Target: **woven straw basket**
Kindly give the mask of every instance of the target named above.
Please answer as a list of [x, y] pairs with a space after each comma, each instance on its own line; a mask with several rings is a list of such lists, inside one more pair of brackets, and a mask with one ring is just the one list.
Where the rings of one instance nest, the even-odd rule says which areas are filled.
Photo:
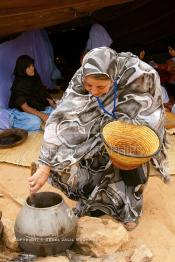
[[114, 121], [105, 125], [102, 129], [102, 136], [108, 153], [113, 164], [117, 167], [124, 170], [130, 170], [136, 168], [142, 164], [146, 162], [160, 150], [160, 141], [159, 137], [154, 130], [147, 126], [139, 125], [135, 125], [124, 122], [118, 121]]

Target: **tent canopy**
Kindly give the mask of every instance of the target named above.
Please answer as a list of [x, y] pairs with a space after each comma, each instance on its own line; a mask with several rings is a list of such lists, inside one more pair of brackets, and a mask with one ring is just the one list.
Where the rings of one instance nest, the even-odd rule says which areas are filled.
[[80, 28], [92, 23], [94, 21], [103, 25], [110, 34], [114, 42], [114, 49], [127, 49], [133, 51], [133, 47], [138, 49], [144, 46], [149, 47], [150, 50], [154, 49], [155, 51], [160, 52], [167, 47], [168, 44], [175, 41], [175, 35], [174, 31], [175, 25], [175, 0], [169, 0], [164, 1], [156, 0], [92, 0], [39, 0], [32, 0], [28, 1], [18, 0], [0, 0], [0, 36], [1, 42], [9, 36], [15, 34], [25, 31], [42, 28], [46, 28], [50, 31], [54, 32], [69, 31], [73, 27]]
[[105, 0], [101, 1], [97, 0], [51, 0], [32, 0], [28, 1], [18, 0], [0, 0], [0, 37], [8, 36], [8, 35], [20, 32], [25, 31], [47, 27], [66, 22], [82, 17], [91, 15], [95, 11], [102, 8], [127, 2], [131, 1], [133, 0]]

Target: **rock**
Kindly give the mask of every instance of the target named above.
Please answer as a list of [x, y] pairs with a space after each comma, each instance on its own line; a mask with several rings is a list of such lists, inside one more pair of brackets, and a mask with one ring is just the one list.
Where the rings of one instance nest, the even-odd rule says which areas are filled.
[[141, 246], [135, 249], [133, 255], [132, 255], [130, 260], [132, 261], [130, 262], [150, 262], [152, 260], [153, 256], [153, 255], [150, 249], [148, 249], [145, 245], [141, 245]]
[[78, 254], [70, 250], [67, 250], [67, 255], [71, 262], [103, 262], [103, 259], [101, 258], [94, 258], [90, 256], [86, 256]]
[[2, 219], [3, 221], [4, 228], [3, 233], [3, 240], [6, 247], [14, 251], [20, 251], [20, 247], [19, 249], [18, 244], [16, 240], [14, 232], [14, 228], [15, 220], [9, 219], [2, 218], [4, 219]]
[[110, 219], [102, 218], [97, 218], [85, 216], [79, 219], [78, 224], [76, 240], [75, 249], [77, 249], [80, 254], [96, 257], [100, 257], [114, 253], [124, 244], [128, 242], [128, 234], [126, 230], [121, 223], [119, 223]]
[[69, 262], [70, 260], [65, 256], [48, 256], [46, 257], [41, 257], [36, 259], [35, 262]]
[[103, 257], [103, 262], [110, 262], [108, 261], [113, 262], [129, 262], [130, 260], [129, 256], [125, 253], [127, 252], [116, 252], [118, 253], [114, 253], [110, 255]]
[[76, 257], [75, 255], [71, 261], [72, 262], [103, 262], [103, 259], [101, 258], [95, 258], [88, 256], [80, 255], [76, 255]]

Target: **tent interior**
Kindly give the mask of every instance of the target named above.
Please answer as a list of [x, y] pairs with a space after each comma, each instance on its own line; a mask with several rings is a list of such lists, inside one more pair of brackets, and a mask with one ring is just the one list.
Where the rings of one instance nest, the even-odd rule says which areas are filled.
[[[145, 49], [146, 53], [146, 60], [150, 59], [150, 57], [158, 55], [161, 63], [168, 55], [167, 47], [175, 40], [175, 36], [174, 32], [175, 24], [174, 16], [175, 12], [175, 2], [172, 0], [163, 1], [157, 0], [135, 0], [131, 1], [123, 0], [117, 1], [100, 1], [105, 3], [104, 6], [96, 1], [73, 1], [76, 3], [80, 2], [85, 5], [83, 11], [78, 13], [72, 4], [72, 9], [75, 13], [73, 19], [66, 17], [66, 12], [60, 16], [60, 20], [53, 22], [53, 25], [47, 27], [47, 20], [42, 22], [47, 31], [53, 47], [55, 57], [60, 56], [66, 59], [69, 65], [74, 67], [76, 69], [79, 65], [79, 58], [81, 53], [85, 47], [88, 37], [88, 33], [92, 24], [94, 23], [98, 23], [104, 26], [110, 35], [113, 41], [112, 48], [119, 52], [122, 51], [130, 51], [137, 54], [140, 50]], [[8, 33], [8, 29], [3, 35], [3, 30], [1, 30], [1, 42], [16, 36]], [[41, 28], [40, 24], [34, 24], [34, 20], [30, 25], [31, 29]], [[24, 30], [25, 28], [25, 22], [28, 29], [27, 19], [22, 21]], [[11, 24], [11, 32], [12, 34], [15, 30]], [[54, 9], [52, 14], [50, 10], [50, 16], [54, 16]], [[85, 2], [95, 2], [91, 5]], [[34, 10], [38, 10], [36, 6], [33, 6]], [[42, 1], [41, 6], [45, 3], [47, 1]], [[16, 8], [16, 12], [20, 11], [22, 10]], [[66, 3], [71, 1], [63, 1], [61, 2]], [[1, 27], [4, 25], [1, 22]], [[10, 1], [3, 1], [7, 3]], [[71, 5], [69, 2], [69, 9]], [[19, 0], [14, 2], [20, 2]]]
[[79, 65], [79, 58], [81, 53], [85, 47], [88, 39], [88, 33], [92, 24], [97, 23], [103, 25], [110, 35], [113, 41], [112, 46], [117, 52], [124, 51], [130, 51], [138, 55], [140, 51], [144, 49], [146, 53], [145, 60], [148, 61], [154, 59], [158, 60], [157, 62], [162, 63], [169, 57], [168, 50], [168, 46], [175, 41], [175, 35], [174, 31], [175, 25], [175, 21], [174, 17], [175, 13], [175, 2], [171, 0], [164, 1], [154, 0], [137, 0], [117, 5], [103, 8], [103, 9], [95, 11], [91, 16], [86, 16], [70, 22], [61, 24], [48, 28], [47, 28], [56, 56], [62, 54], [67, 59], [77, 66]]
[[[168, 46], [175, 42], [175, 36], [174, 32], [175, 24], [174, 18], [175, 10], [175, 4], [174, 0], [161, 1], [159, 0], [125, 0], [91, 1], [87, 0], [67, 1], [62, 1], [58, 3], [56, 0], [46, 1], [36, 1], [31, 0], [30, 3], [24, 3], [19, 0], [12, 1], [1, 1], [0, 6], [0, 52], [1, 47], [17, 38], [24, 32], [30, 32], [33, 30], [44, 28], [48, 34], [52, 49], [53, 59], [57, 67], [60, 71], [63, 77], [64, 87], [66, 87], [72, 75], [80, 67], [80, 57], [86, 45], [89, 35], [89, 31], [93, 23], [99, 23], [104, 27], [112, 38], [113, 42], [111, 47], [118, 52], [125, 51], [130, 51], [137, 55], [144, 49], [146, 53], [144, 60], [147, 61], [153, 60], [157, 63], [163, 63], [169, 57]], [[44, 70], [46, 70], [47, 59], [40, 62], [37, 67], [43, 67], [42, 70], [38, 70], [41, 77], [45, 77]], [[41, 52], [46, 52], [36, 42], [35, 53], [40, 49], [40, 60], [44, 59]], [[4, 75], [7, 65], [4, 67], [4, 60], [1, 59], [1, 51], [0, 53], [0, 63], [2, 66], [0, 71]], [[0, 89], [0, 94], [1, 98], [6, 96], [3, 89], [6, 89], [1, 82]], [[10, 58], [10, 52], [7, 56], [3, 50], [4, 59], [6, 64]], [[7, 107], [8, 99], [3, 98], [6, 102], [0, 104], [1, 107]], [[20, 45], [16, 44], [14, 48], [18, 49]], [[12, 78], [7, 85], [10, 86]], [[6, 86], [8, 81], [5, 78]], [[12, 65], [10, 71], [12, 75]]]
[[175, 16], [175, 2], [172, 0], [163, 1], [155, 0], [136, 0], [103, 8], [94, 12], [90, 15], [79, 18], [66, 23], [63, 23], [47, 28], [48, 34], [52, 44], [55, 56], [56, 57], [60, 56], [67, 61], [69, 68], [72, 67], [74, 72], [80, 65], [79, 60], [82, 52], [85, 48], [89, 31], [93, 23], [98, 23], [104, 26], [107, 31], [110, 35], [113, 41], [112, 46], [117, 52], [126, 51], [130, 51], [138, 55], [140, 51], [144, 49], [146, 53], [145, 61], [154, 60], [158, 63], [162, 63], [169, 57], [168, 50], [168, 46], [175, 42], [175, 32], [174, 34], [175, 23], [174, 14]]

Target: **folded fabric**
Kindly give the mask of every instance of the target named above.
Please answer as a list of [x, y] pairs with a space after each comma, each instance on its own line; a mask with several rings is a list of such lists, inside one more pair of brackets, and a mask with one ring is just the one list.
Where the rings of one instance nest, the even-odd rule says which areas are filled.
[[4, 109], [0, 109], [0, 130], [1, 130], [5, 129], [10, 128], [10, 120], [8, 110]]

